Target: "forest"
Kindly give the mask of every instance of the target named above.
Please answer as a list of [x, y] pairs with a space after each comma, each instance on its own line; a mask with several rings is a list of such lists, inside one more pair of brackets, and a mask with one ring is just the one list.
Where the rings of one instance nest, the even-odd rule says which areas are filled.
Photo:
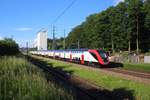
[[149, 52], [150, 48], [150, 0], [125, 0], [124, 2], [120, 2], [118, 5], [110, 7], [105, 10], [101, 12], [89, 15], [84, 22], [72, 29], [72, 30], [66, 38], [66, 47], [69, 49], [78, 48], [76, 47], [80, 46], [80, 48], [102, 48], [106, 50], [111, 50], [112, 52], [123, 51], [127, 51], [131, 52], [132, 51], [136, 51], [137, 53], [142, 52]]

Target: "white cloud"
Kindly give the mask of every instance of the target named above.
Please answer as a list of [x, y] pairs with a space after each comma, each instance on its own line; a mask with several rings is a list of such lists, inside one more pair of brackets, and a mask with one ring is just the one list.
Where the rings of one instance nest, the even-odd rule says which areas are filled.
[[114, 4], [117, 5], [119, 3], [125, 1], [123, 0], [114, 0]]
[[19, 28], [14, 29], [17, 31], [28, 31], [32, 30], [32, 28], [24, 27], [21, 27]]

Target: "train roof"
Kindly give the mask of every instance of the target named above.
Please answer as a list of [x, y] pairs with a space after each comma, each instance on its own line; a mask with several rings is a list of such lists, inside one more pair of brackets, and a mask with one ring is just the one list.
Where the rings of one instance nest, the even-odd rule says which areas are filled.
[[44, 52], [53, 51], [61, 52], [64, 51], [88, 51], [90, 49], [68, 49], [64, 50], [38, 50], [41, 51], [46, 51]]
[[[63, 50], [41, 50], [38, 52], [42, 51], [41, 52], [45, 51], [43, 52], [49, 52], [53, 51], [60, 52], [71, 52], [69, 51], [74, 52], [82, 52], [90, 50], [91, 49], [67, 49]], [[101, 48], [100, 50], [102, 50]]]

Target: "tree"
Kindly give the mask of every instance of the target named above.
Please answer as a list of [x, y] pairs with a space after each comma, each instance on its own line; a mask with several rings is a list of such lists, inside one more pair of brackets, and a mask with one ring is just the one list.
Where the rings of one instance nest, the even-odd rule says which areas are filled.
[[86, 40], [84, 41], [88, 41], [86, 43], [87, 47], [92, 48], [98, 48], [99, 41], [98, 34], [96, 32], [96, 22], [97, 24], [96, 19], [97, 14], [93, 14], [91, 15], [86, 18], [86, 22], [84, 24], [84, 32], [85, 36], [87, 36]]
[[13, 55], [19, 53], [19, 47], [17, 43], [13, 40], [9, 38], [5, 38], [4, 40], [0, 40], [0, 55]]
[[52, 39], [47, 39], [47, 42], [48, 50], [51, 50], [52, 49], [52, 45], [53, 41]]
[[137, 34], [133, 34], [136, 38], [136, 50], [138, 54], [139, 52], [139, 38], [141, 34], [142, 28], [141, 24], [142, 22], [142, 15], [143, 11], [142, 13], [143, 1], [141, 0], [125, 0], [126, 6], [127, 4], [127, 10], [128, 8], [127, 12], [129, 16], [130, 23], [132, 27], [132, 33], [136, 33]]
[[149, 51], [150, 47], [149, 42], [150, 44], [150, 0], [145, 0], [143, 10], [144, 8], [145, 14], [144, 24], [143, 27], [144, 25], [144, 30], [142, 40], [142, 48], [144, 52], [145, 52]]
[[[60, 37], [62, 38], [56, 39], [55, 38], [56, 44], [55, 50], [56, 49], [63, 49], [63, 42], [64, 38]], [[52, 50], [53, 49], [52, 46], [53, 40], [49, 38], [48, 41], [48, 50]]]
[[[139, 52], [139, 48], [144, 52], [149, 50], [150, 49], [150, 45], [148, 44], [150, 41], [150, 0], [145, 0], [145, 2], [142, 1], [144, 0], [124, 0], [126, 1], [120, 3], [116, 6], [114, 7], [110, 7], [107, 9], [99, 13], [93, 14], [87, 17], [85, 21], [73, 29], [69, 34], [67, 38], [67, 43], [70, 48], [72, 44], [75, 47], [77, 47], [77, 41], [80, 41], [80, 46], [86, 48], [103, 48], [108, 49], [112, 48], [112, 51], [125, 50], [129, 50], [129, 52], [136, 49], [137, 53]], [[147, 42], [147, 44], [144, 43]]]
[[146, 13], [145, 22], [145, 27], [148, 29], [150, 29], [150, 0], [146, 0], [144, 3], [144, 8]]
[[97, 15], [96, 20], [95, 33], [98, 34], [98, 39], [100, 40], [97, 40], [99, 44], [98, 46], [102, 48], [110, 48], [111, 44], [111, 40], [110, 42], [111, 38], [110, 33], [110, 23], [108, 10], [102, 12], [98, 14]]

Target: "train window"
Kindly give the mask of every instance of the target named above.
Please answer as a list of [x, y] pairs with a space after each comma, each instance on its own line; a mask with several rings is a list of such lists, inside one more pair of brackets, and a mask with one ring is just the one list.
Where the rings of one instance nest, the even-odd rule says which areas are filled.
[[92, 56], [97, 60], [98, 60], [97, 56], [95, 55], [97, 54], [91, 53]]
[[102, 50], [97, 50], [101, 57], [103, 58], [107, 58], [107, 57], [106, 53]]

